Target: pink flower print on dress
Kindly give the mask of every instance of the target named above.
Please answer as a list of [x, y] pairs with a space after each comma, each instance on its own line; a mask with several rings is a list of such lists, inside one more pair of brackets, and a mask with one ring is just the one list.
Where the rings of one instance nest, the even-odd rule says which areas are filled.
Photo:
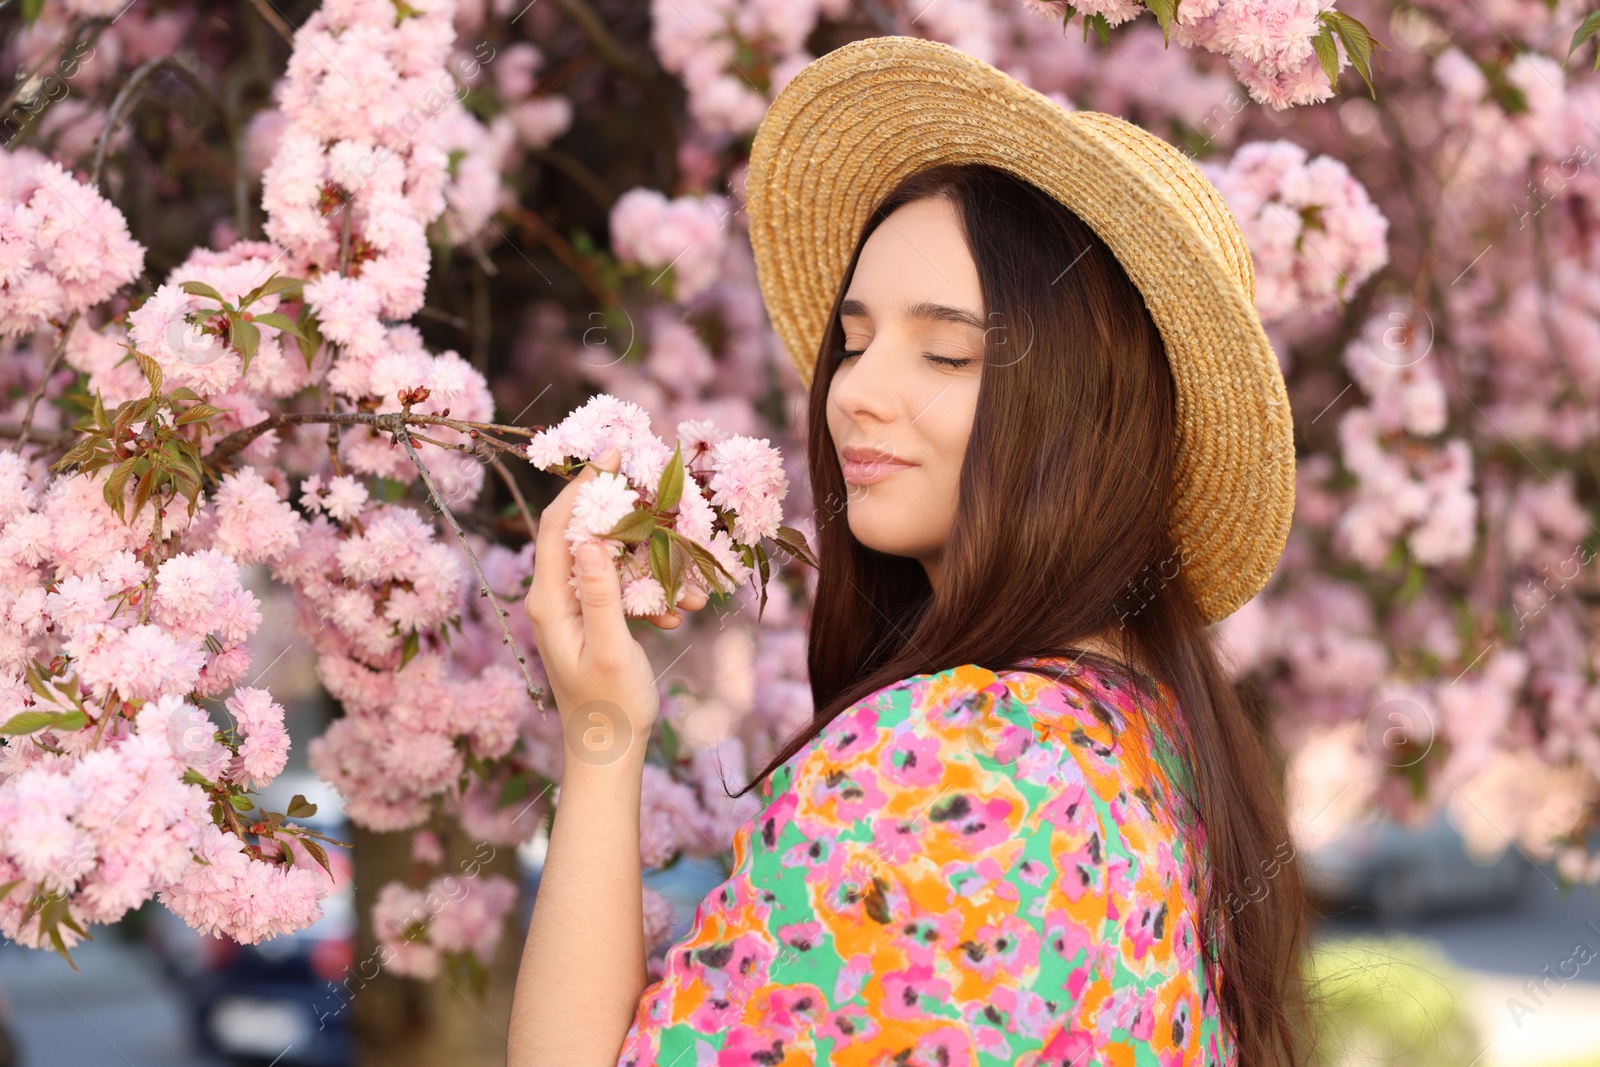
[[899, 785], [917, 787], [936, 785], [944, 775], [944, 765], [940, 757], [942, 742], [938, 737], [921, 737], [908, 733], [896, 735], [892, 743], [883, 750], [878, 767], [879, 773]]

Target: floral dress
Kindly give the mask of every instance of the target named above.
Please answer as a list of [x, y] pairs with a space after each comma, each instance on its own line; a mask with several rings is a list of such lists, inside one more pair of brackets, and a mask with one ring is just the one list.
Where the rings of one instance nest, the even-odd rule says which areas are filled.
[[[961, 666], [888, 685], [847, 708], [762, 785], [762, 811], [735, 832], [733, 873], [698, 905], [691, 931], [667, 950], [662, 977], [645, 986], [618, 1067], [788, 1067], [803, 1064], [965, 1067], [1155, 1067], [1234, 1064], [1236, 1054], [1198, 950], [1196, 923], [1203, 827], [1185, 828], [1172, 813], [1182, 763], [1162, 735], [1149, 728], [1144, 702], [1129, 677], [1108, 666], [1043, 657], [1028, 660], [1048, 673]], [[1176, 706], [1170, 689], [1151, 680], [1160, 698]]]

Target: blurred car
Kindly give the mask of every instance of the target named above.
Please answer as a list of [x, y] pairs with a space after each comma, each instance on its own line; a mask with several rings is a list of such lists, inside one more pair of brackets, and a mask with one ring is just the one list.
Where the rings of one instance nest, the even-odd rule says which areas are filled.
[[1467, 851], [1463, 839], [1442, 810], [1431, 821], [1413, 830], [1382, 816], [1358, 822], [1319, 847], [1302, 854], [1308, 892], [1331, 906], [1369, 905], [1384, 922], [1401, 922], [1449, 912], [1516, 906], [1526, 889], [1535, 866], [1516, 848], [1509, 845], [1496, 857], [1484, 863]]
[[[323, 900], [323, 915], [308, 928], [250, 945], [198, 933], [164, 908], [154, 909], [147, 936], [164, 966], [188, 995], [195, 1043], [207, 1053], [241, 1064], [275, 1064], [279, 1067], [341, 1067], [354, 1061], [348, 994], [340, 985], [350, 975], [355, 931], [349, 861], [344, 848], [327, 849], [337, 888]], [[291, 820], [347, 842], [339, 794], [311, 775], [290, 772], [276, 780], [261, 801], [273, 810], [283, 811], [293, 794], [302, 794], [319, 809], [314, 816]]]

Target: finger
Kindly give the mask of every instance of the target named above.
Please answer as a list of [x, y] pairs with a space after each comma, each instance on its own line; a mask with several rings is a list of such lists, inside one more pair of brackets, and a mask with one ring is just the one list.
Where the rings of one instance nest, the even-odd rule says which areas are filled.
[[594, 479], [602, 468], [615, 474], [621, 458], [615, 449], [609, 449], [600, 457], [585, 466], [541, 513], [535, 550], [534, 571], [525, 603], [530, 611], [536, 604], [549, 608], [563, 606], [574, 616], [580, 612], [569, 581], [573, 573], [574, 561], [570, 545], [565, 536], [577, 494], [582, 485]]
[[670, 630], [678, 628], [682, 622], [682, 616], [675, 611], [670, 613], [643, 616], [643, 618], [664, 630]]
[[578, 598], [583, 618], [585, 653], [592, 651], [607, 659], [619, 658], [621, 649], [632, 640], [621, 605], [621, 584], [617, 570], [604, 546], [598, 542], [587, 542], [579, 546], [577, 557]]
[[704, 607], [708, 602], [708, 597], [705, 591], [697, 586], [690, 585], [679, 595], [678, 607], [690, 610], [697, 610]]

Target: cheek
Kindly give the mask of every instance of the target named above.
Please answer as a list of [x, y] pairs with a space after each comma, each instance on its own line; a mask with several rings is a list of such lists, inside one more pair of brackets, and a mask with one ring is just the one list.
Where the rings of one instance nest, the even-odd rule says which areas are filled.
[[942, 466], [952, 471], [952, 477], [959, 473], [971, 435], [976, 407], [976, 385], [962, 395], [955, 395], [955, 390], [949, 390], [935, 403], [928, 407], [918, 422], [923, 435], [930, 445], [930, 451], [937, 456]]

